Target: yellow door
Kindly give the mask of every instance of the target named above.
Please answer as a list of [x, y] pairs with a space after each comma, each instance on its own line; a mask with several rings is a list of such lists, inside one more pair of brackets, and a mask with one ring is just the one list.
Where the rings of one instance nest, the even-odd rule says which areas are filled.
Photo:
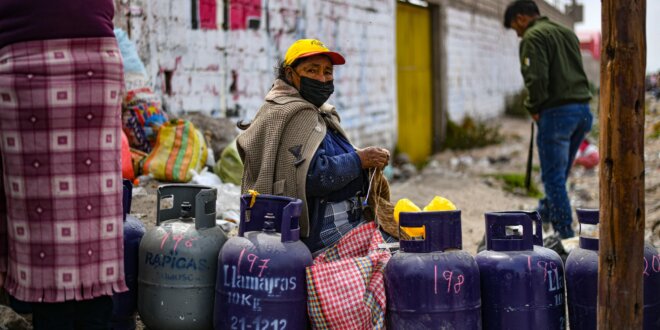
[[397, 42], [398, 102], [398, 141], [397, 146], [400, 152], [408, 154], [412, 161], [419, 164], [427, 159], [432, 150], [432, 101], [431, 18], [430, 9], [406, 4], [397, 3]]

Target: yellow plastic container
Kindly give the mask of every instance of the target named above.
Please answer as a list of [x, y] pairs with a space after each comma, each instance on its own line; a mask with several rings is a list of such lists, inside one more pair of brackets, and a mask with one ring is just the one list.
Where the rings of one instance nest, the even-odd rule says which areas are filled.
[[[439, 196], [435, 196], [422, 210], [413, 202], [407, 198], [401, 199], [396, 203], [394, 210], [394, 218], [397, 224], [399, 223], [399, 216], [400, 212], [411, 212], [448, 211], [457, 209], [455, 205], [449, 200]], [[402, 230], [409, 236], [413, 238], [416, 237], [424, 237], [425, 232], [424, 228], [412, 228], [403, 227]]]
[[[399, 200], [396, 204], [394, 210], [394, 218], [397, 224], [399, 223], [399, 216], [400, 212], [421, 212], [422, 210], [410, 200], [406, 198]], [[408, 228], [404, 227], [402, 229], [405, 233], [411, 237], [415, 237], [424, 236], [424, 228]]]
[[435, 196], [423, 209], [423, 211], [444, 211], [455, 210], [457, 209], [455, 205], [449, 200], [445, 198], [439, 196]]

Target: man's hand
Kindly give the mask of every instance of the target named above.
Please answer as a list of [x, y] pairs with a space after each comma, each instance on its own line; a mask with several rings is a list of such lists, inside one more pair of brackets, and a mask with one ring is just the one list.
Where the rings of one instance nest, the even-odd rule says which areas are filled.
[[534, 121], [537, 122], [538, 122], [540, 118], [540, 114], [533, 114], [531, 115]]
[[383, 148], [373, 147], [366, 147], [368, 148], [360, 149], [356, 150], [361, 162], [363, 169], [374, 168], [384, 168], [388, 164], [390, 153], [389, 155], [389, 151]]

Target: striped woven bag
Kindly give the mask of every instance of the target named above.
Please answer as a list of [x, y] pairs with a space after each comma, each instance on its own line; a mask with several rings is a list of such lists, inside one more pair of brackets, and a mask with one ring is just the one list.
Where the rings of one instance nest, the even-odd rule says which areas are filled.
[[192, 175], [191, 169], [199, 173], [206, 162], [208, 150], [202, 133], [189, 121], [178, 119], [167, 121], [159, 130], [156, 144], [144, 163], [143, 173], [152, 175], [156, 180], [170, 182], [187, 182], [191, 180]]

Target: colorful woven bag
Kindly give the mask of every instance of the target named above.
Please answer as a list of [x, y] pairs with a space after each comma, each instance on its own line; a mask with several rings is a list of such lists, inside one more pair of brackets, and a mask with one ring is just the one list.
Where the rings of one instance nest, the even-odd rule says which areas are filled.
[[385, 329], [384, 320], [386, 305], [383, 270], [391, 256], [390, 252], [378, 248], [379, 244], [384, 243], [383, 238], [374, 222], [370, 222], [352, 230], [335, 245], [316, 257], [312, 266], [308, 267], [306, 271], [308, 298], [308, 312], [314, 329]]
[[161, 103], [157, 95], [148, 87], [144, 87], [137, 89], [128, 91], [123, 103], [123, 111], [122, 115], [123, 129], [127, 136], [131, 147], [141, 150], [147, 153], [151, 151], [156, 141], [159, 128], [168, 120], [167, 114], [163, 111]]
[[177, 120], [172, 120], [162, 125], [159, 131], [156, 143], [153, 150], [144, 162], [143, 173], [152, 175], [156, 180], [171, 182], [186, 182], [190, 181], [193, 175], [191, 169], [199, 173], [205, 165], [208, 151], [204, 138], [201, 132], [189, 121], [179, 119]]

